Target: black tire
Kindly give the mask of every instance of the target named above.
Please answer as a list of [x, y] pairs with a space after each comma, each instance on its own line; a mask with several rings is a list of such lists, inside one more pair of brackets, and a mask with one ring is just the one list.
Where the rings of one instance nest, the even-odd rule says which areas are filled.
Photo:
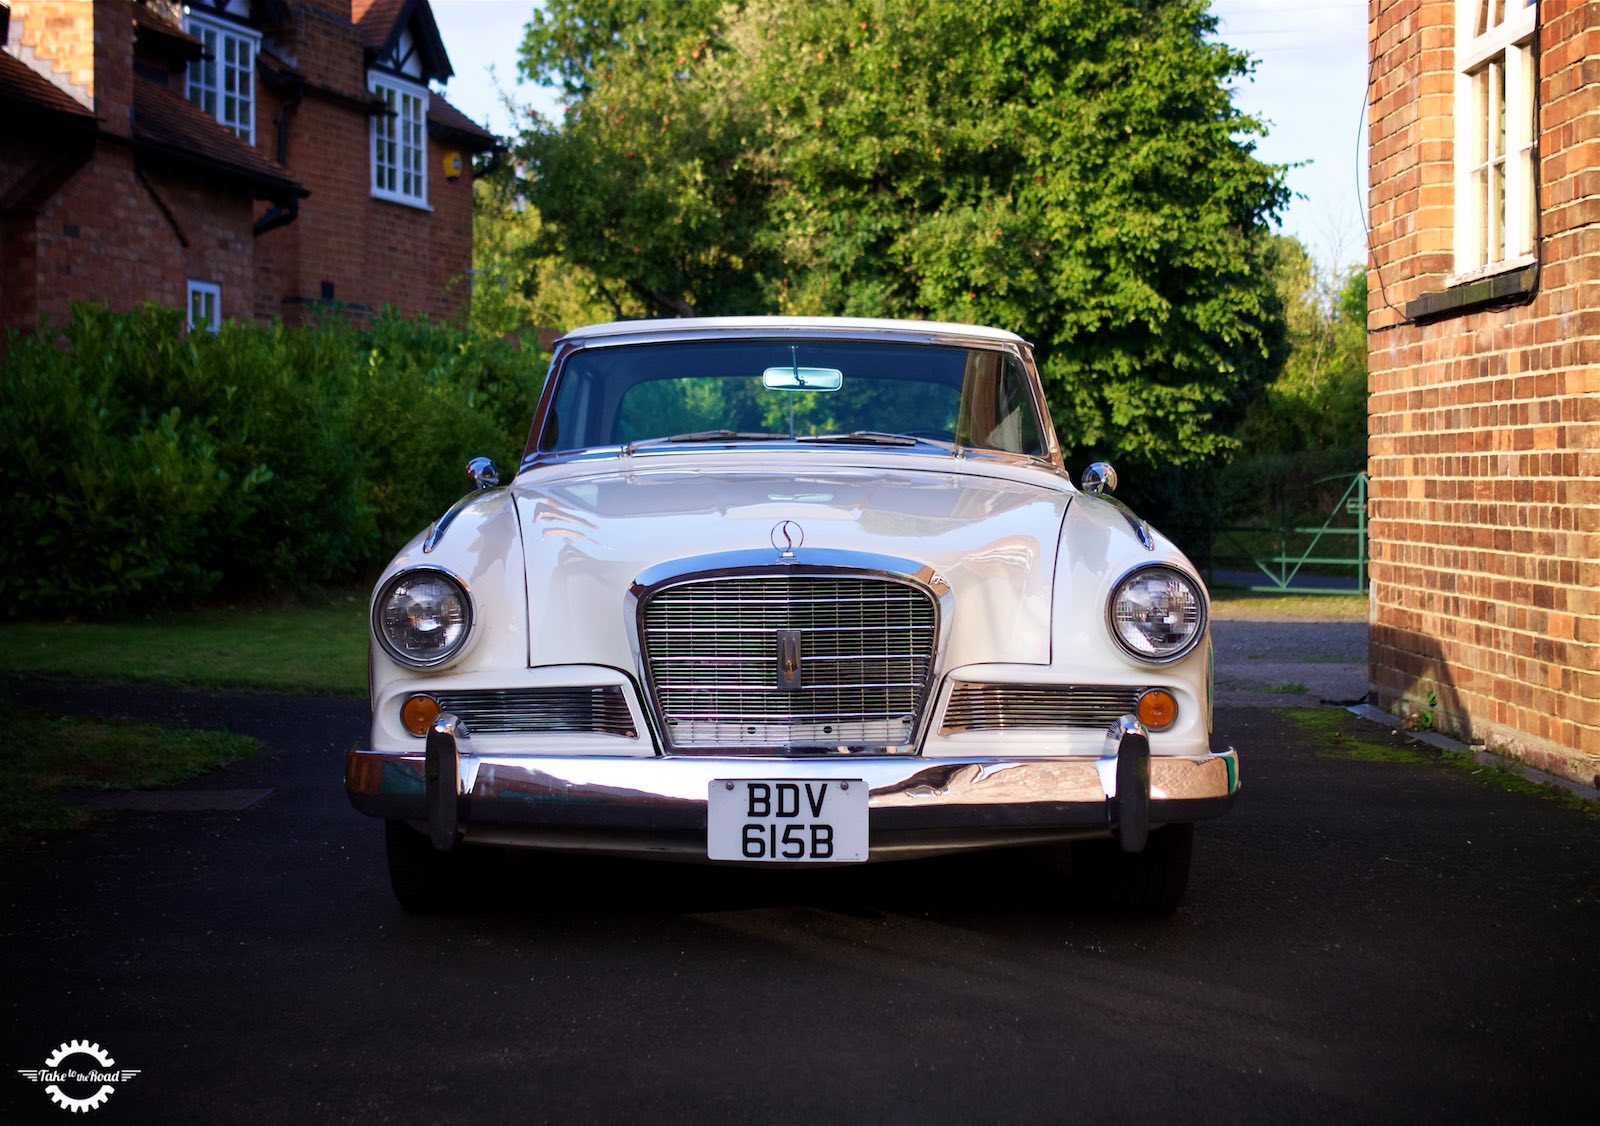
[[461, 910], [472, 903], [499, 855], [497, 851], [459, 845], [449, 851], [435, 850], [427, 836], [402, 821], [385, 821], [387, 866], [393, 894], [407, 912], [422, 915], [439, 914]]
[[1182, 823], [1151, 830], [1145, 849], [1137, 853], [1124, 852], [1114, 840], [1075, 841], [1072, 851], [1074, 875], [1099, 902], [1120, 914], [1156, 917], [1171, 915], [1183, 901], [1188, 885], [1193, 850], [1194, 824]]

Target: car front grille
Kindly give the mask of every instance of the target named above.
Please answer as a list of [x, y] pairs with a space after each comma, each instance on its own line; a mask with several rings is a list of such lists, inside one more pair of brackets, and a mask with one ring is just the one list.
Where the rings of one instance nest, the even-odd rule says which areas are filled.
[[641, 629], [649, 683], [670, 749], [678, 753], [776, 750], [810, 752], [911, 752], [927, 700], [936, 644], [937, 614], [931, 593], [909, 583], [873, 576], [779, 571], [771, 574], [723, 575], [676, 582], [647, 596], [641, 610]]
[[941, 735], [971, 731], [1040, 728], [1107, 728], [1120, 717], [1134, 712], [1142, 687], [1057, 684], [956, 683], [941, 722]]
[[498, 690], [457, 690], [434, 695], [442, 711], [452, 713], [464, 722], [469, 734], [597, 733], [637, 739], [637, 730], [622, 687], [615, 685]]

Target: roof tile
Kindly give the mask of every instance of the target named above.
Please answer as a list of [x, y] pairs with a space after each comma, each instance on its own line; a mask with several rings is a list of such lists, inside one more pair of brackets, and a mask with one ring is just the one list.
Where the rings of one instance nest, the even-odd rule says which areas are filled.
[[0, 49], [0, 104], [47, 113], [68, 115], [94, 121], [94, 114], [65, 91], [37, 72], [26, 63]]
[[179, 94], [148, 81], [138, 80], [134, 83], [133, 133], [135, 141], [163, 150], [172, 156], [228, 170], [259, 188], [305, 196], [309, 192], [290, 177], [286, 170], [270, 160]]

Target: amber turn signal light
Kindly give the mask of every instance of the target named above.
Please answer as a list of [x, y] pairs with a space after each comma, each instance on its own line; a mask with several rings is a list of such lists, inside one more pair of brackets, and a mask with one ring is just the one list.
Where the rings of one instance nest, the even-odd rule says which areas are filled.
[[1147, 690], [1138, 697], [1136, 712], [1138, 720], [1148, 729], [1157, 730], [1167, 728], [1175, 721], [1177, 714], [1177, 702], [1173, 694], [1165, 689], [1156, 688]]
[[416, 736], [425, 736], [441, 711], [440, 703], [429, 695], [415, 695], [408, 698], [402, 706], [401, 711], [402, 723], [409, 732]]

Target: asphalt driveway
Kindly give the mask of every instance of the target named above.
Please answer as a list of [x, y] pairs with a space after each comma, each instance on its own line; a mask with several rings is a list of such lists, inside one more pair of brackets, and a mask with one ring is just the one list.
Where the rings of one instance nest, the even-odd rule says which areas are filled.
[[123, 815], [0, 868], [0, 1123], [72, 1119], [29, 1077], [62, 1043], [93, 1041], [138, 1076], [116, 1083], [95, 1122], [1042, 1121], [1591, 1121], [1600, 1087], [1591, 1059], [1600, 1035], [1600, 823], [1551, 799], [1505, 792], [1440, 764], [1367, 759], [1311, 742], [1279, 712], [1221, 711], [1217, 734], [1244, 752], [1246, 789], [1233, 815], [1202, 829], [1188, 904], [1171, 921], [1139, 922], [1107, 917], [1075, 896], [1068, 862], [1050, 849], [803, 874], [771, 873], [584, 859], [519, 859], [482, 910], [456, 918], [418, 920], [400, 912], [385, 887], [379, 827], [350, 811], [340, 789], [341, 751], [362, 735], [362, 702], [33, 686], [38, 703], [229, 728], [265, 738], [268, 752], [195, 787], [271, 793], [245, 810]]

